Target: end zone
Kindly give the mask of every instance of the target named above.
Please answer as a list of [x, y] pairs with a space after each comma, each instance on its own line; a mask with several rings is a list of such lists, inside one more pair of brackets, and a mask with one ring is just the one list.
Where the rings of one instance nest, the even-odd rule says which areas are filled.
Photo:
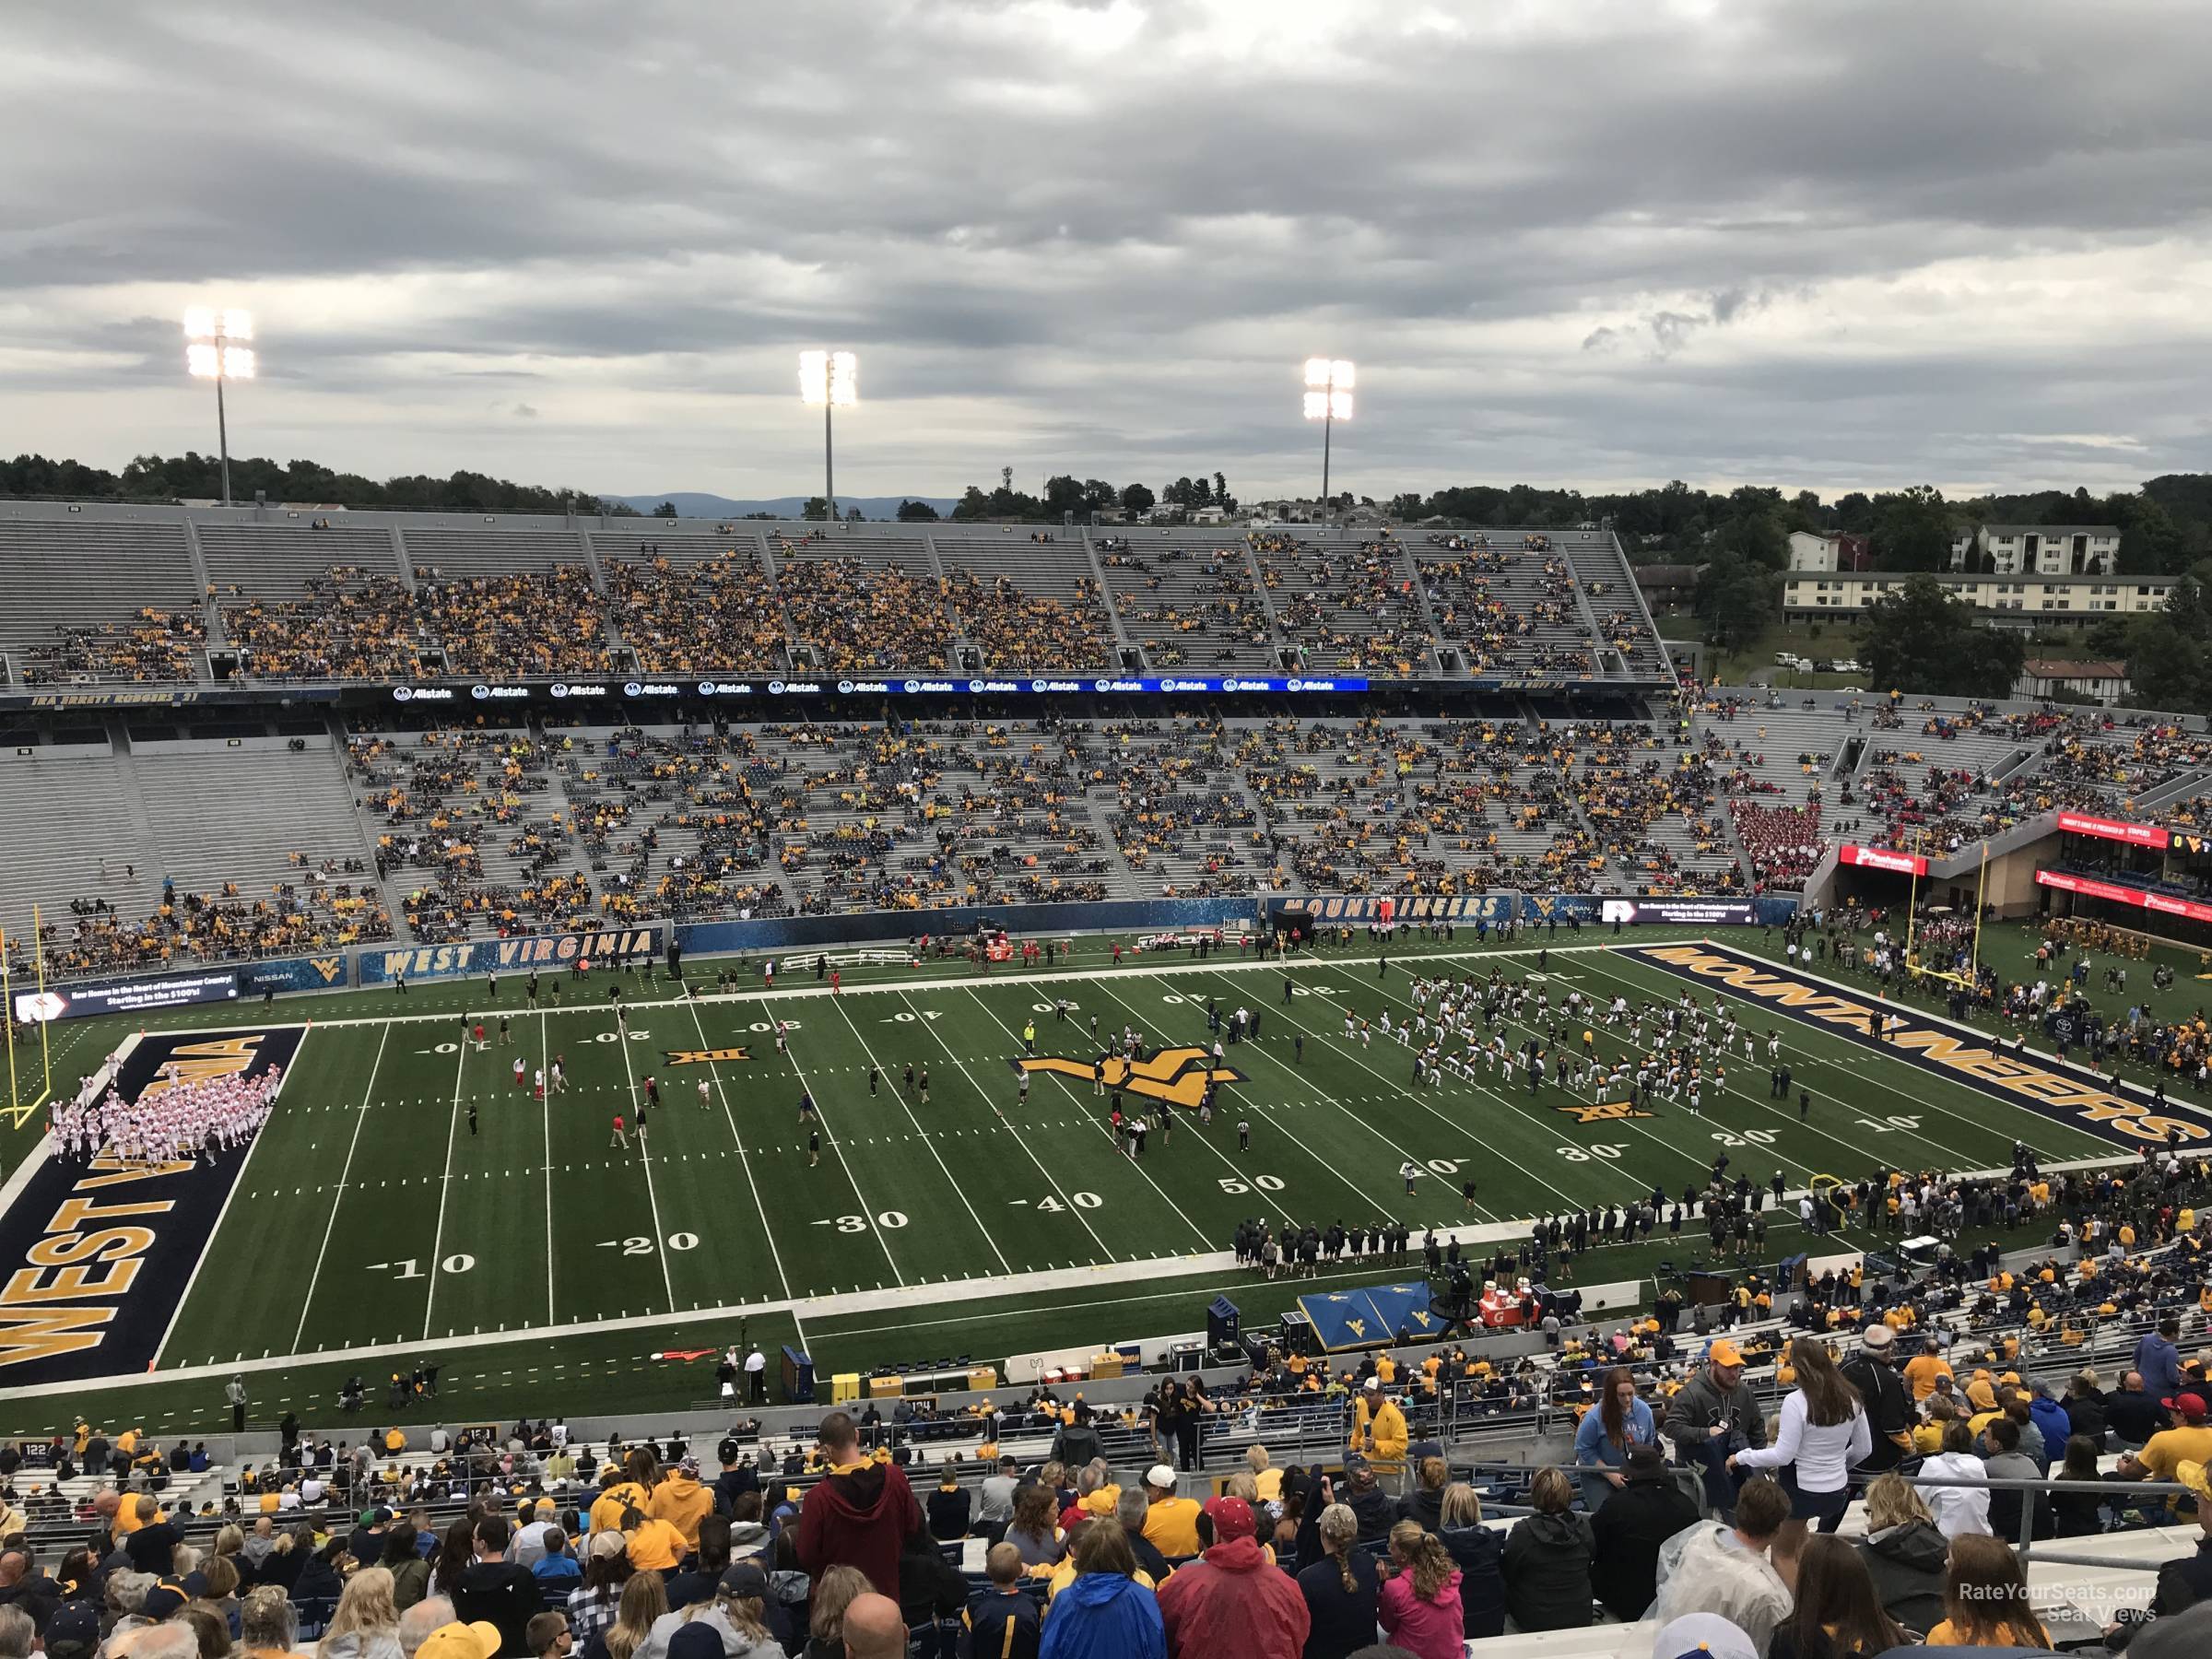
[[[212, 1163], [197, 1156], [152, 1164], [126, 1164], [105, 1150], [85, 1163], [54, 1156], [49, 1143], [26, 1159], [0, 1216], [0, 1382], [12, 1386], [65, 1382], [146, 1370], [154, 1360], [255, 1143], [218, 1152]], [[288, 1069], [303, 1032], [289, 1027], [231, 1032], [144, 1035], [128, 1045], [115, 1086], [125, 1100], [136, 1101], [171, 1066], [198, 1077], [253, 1077], [278, 1065]]]

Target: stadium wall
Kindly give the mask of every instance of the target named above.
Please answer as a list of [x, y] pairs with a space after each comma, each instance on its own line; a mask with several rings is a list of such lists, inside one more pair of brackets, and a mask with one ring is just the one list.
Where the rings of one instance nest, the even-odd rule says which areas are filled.
[[1270, 921], [1302, 913], [1323, 926], [1450, 923], [1453, 926], [1501, 925], [1515, 922], [1599, 926], [1615, 923], [1667, 925], [1778, 925], [1787, 921], [1800, 907], [1797, 894], [1714, 899], [1630, 898], [1612, 895], [1542, 894], [1506, 891], [1447, 896], [1354, 895], [1267, 896]]
[[[1368, 925], [1388, 917], [1401, 925], [1570, 922], [1576, 925], [1608, 925], [1606, 904], [1634, 906], [1629, 924], [1775, 925], [1795, 913], [1795, 895], [1724, 900], [1654, 900], [1505, 892], [1438, 898], [1365, 895], [1293, 895], [973, 907], [727, 921], [676, 925], [675, 938], [688, 958], [793, 952], [933, 935], [959, 935], [994, 926], [1019, 937], [1239, 927], [1302, 912], [1324, 925]], [[56, 991], [121, 991], [182, 977], [236, 974], [236, 998], [392, 984], [402, 976], [414, 982], [472, 976], [562, 971], [583, 957], [604, 958], [613, 949], [656, 959], [667, 947], [669, 924], [647, 922], [599, 932], [576, 931], [433, 945], [388, 943], [356, 946], [313, 957], [177, 965], [144, 975], [100, 975], [53, 982]], [[100, 1004], [83, 1012], [107, 1012], [123, 1004]]]

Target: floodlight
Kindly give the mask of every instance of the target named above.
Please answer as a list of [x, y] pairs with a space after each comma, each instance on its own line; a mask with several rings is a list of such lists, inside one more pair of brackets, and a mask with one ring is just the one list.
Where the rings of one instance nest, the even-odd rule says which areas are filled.
[[224, 505], [229, 505], [231, 500], [228, 458], [227, 426], [223, 384], [226, 380], [251, 380], [256, 376], [257, 354], [244, 343], [253, 338], [253, 313], [243, 309], [194, 306], [185, 309], [182, 324], [187, 340], [187, 367], [190, 376], [215, 381], [218, 413], [218, 442]]
[[831, 421], [835, 407], [850, 407], [857, 404], [857, 359], [854, 352], [809, 349], [799, 352], [799, 382], [804, 404], [823, 408], [825, 426], [825, 499], [830, 520], [836, 520]]
[[1328, 522], [1330, 453], [1334, 422], [1353, 418], [1354, 403], [1351, 390], [1355, 382], [1355, 365], [1351, 360], [1315, 357], [1304, 360], [1303, 418], [1324, 423], [1324, 440], [1322, 500], [1324, 526]]

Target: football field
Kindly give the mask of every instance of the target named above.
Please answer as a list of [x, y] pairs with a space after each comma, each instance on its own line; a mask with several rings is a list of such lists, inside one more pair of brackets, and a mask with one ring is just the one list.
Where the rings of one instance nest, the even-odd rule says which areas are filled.
[[[48, 1385], [201, 1369], [347, 1361], [373, 1382], [392, 1367], [490, 1348], [550, 1363], [594, 1334], [626, 1333], [634, 1350], [740, 1315], [777, 1339], [813, 1343], [827, 1326], [884, 1361], [1028, 1348], [1023, 1319], [964, 1323], [991, 1310], [1139, 1300], [1147, 1282], [1227, 1267], [1241, 1218], [1458, 1230], [1484, 1254], [1528, 1217], [1701, 1185], [1712, 1163], [1794, 1190], [1888, 1167], [2002, 1169], [2017, 1138], [2051, 1162], [2128, 1157], [2151, 1108], [1920, 1012], [1888, 1031], [1865, 988], [1793, 973], [1735, 945], [1648, 935], [1602, 941], [1592, 929], [1576, 944], [1410, 947], [1381, 968], [1371, 947], [1273, 960], [1157, 953], [1034, 974], [953, 963], [853, 973], [836, 992], [809, 973], [739, 993], [713, 994], [713, 963], [691, 967], [692, 996], [661, 975], [624, 980], [625, 1030], [598, 977], [528, 1005], [521, 981], [425, 987], [413, 995], [303, 999], [217, 1027], [172, 1013], [133, 1038], [125, 1078], [184, 1061], [248, 1070], [288, 1055], [276, 1116], [247, 1150], [218, 1164], [99, 1189], [97, 1203], [166, 1202], [142, 1277], [88, 1324], [15, 1327], [6, 1384]], [[1556, 1006], [1571, 991], [1604, 1006], [1725, 1001], [1756, 1041], [1756, 1058], [1732, 1053], [1700, 1117], [1665, 1100], [1635, 1112], [1621, 1095], [1476, 1075], [1416, 1087], [1412, 1050], [1382, 1034], [1347, 1041], [1345, 1019], [1410, 1021], [1418, 974], [1525, 979]], [[1135, 1159], [1120, 1149], [1089, 1066], [1129, 1027], [1146, 1056], [1121, 1081], [1124, 1111], [1168, 1113]], [[1192, 1110], [1212, 1059], [1208, 1004], [1260, 1012], [1258, 1039], [1225, 1046], [1211, 1124]], [[1629, 1028], [1578, 1019], [1563, 1043], [1610, 1059], [1632, 1051]], [[54, 1230], [19, 1171], [6, 1222]], [[1768, 1033], [1793, 1072], [1789, 1099], [1771, 1096]], [[33, 1176], [65, 1195], [86, 1169], [50, 1162]], [[1584, 1284], [1620, 1277], [1596, 1250], [1576, 1271]], [[1770, 1255], [1792, 1253], [1794, 1216], [1784, 1210]], [[2195, 1135], [2212, 1120], [2179, 1101], [2168, 1110]], [[1538, 1039], [1532, 999], [1510, 1042]], [[1700, 1253], [1694, 1222], [1673, 1255]], [[538, 1093], [558, 1060], [566, 1088]]]

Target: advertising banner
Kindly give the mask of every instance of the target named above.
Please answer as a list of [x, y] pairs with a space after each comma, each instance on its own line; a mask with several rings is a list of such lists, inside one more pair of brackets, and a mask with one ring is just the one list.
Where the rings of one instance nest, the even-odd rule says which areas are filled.
[[122, 1012], [132, 1013], [198, 1004], [234, 1000], [240, 995], [240, 975], [236, 969], [213, 969], [136, 979], [74, 984], [17, 993], [13, 1002], [16, 1019], [32, 1023]]
[[2194, 921], [2212, 921], [2212, 905], [2064, 872], [2044, 869], [2036, 871], [2036, 884], [2081, 896], [2116, 902], [2159, 913], [2173, 915]]
[[1918, 877], [1927, 876], [1928, 860], [1921, 854], [1888, 849], [1882, 849], [1847, 843], [1839, 848], [1839, 863], [1844, 865], [1868, 868]]
[[2112, 819], [2072, 811], [2062, 811], [2058, 818], [2058, 827], [2063, 831], [2120, 841], [2131, 845], [2160, 851], [2169, 849], [2172, 838], [2167, 830], [2156, 826]]
[[1751, 900], [1714, 900], [1673, 898], [1634, 899], [1606, 898], [1600, 901], [1599, 922], [1608, 924], [1615, 923], [1674, 925], [1750, 925], [1758, 914]]

